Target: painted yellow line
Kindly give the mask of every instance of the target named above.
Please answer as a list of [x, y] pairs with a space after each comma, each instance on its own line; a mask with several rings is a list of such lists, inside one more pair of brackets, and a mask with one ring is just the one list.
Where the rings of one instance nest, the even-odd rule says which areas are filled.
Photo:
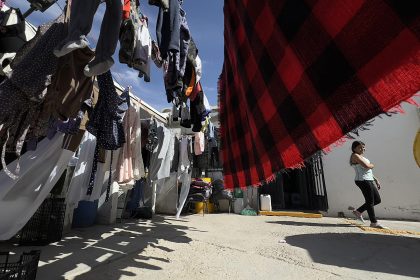
[[292, 211], [260, 211], [259, 214], [265, 216], [285, 216], [294, 217], [313, 218], [321, 218], [323, 217], [322, 214], [316, 213], [296, 212]]
[[404, 230], [388, 229], [383, 229], [373, 228], [369, 226], [362, 225], [350, 220], [346, 220], [346, 222], [356, 226], [362, 230], [367, 232], [371, 232], [384, 233], [396, 235], [419, 235], [420, 237], [420, 232]]

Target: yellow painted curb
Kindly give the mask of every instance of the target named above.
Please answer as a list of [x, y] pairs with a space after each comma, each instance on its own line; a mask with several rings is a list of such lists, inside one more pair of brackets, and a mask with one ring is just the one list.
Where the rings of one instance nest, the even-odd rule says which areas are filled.
[[321, 218], [323, 217], [322, 214], [316, 213], [297, 212], [288, 211], [261, 211], [260, 210], [259, 215], [268, 216], [285, 216], [294, 217], [313, 218]]
[[396, 235], [419, 235], [420, 237], [420, 232], [403, 230], [389, 229], [383, 229], [373, 228], [368, 226], [362, 225], [352, 221], [348, 220], [345, 220], [349, 223], [356, 226], [362, 230], [368, 232], [384, 233]]

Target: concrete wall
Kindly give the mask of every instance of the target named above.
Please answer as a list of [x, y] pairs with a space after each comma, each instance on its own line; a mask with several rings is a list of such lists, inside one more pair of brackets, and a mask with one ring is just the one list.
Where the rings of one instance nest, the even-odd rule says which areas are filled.
[[[391, 117], [376, 118], [371, 129], [360, 133], [360, 138], [366, 145], [366, 157], [375, 164], [374, 173], [383, 186], [380, 192], [382, 199], [382, 203], [374, 208], [379, 219], [407, 219], [420, 221], [420, 171], [414, 159], [413, 152], [413, 142], [420, 125], [419, 111], [414, 106], [406, 104], [402, 106], [407, 113], [395, 115]], [[351, 141], [348, 141], [344, 146], [335, 148], [328, 155], [324, 156], [324, 168], [329, 207], [328, 215], [337, 216], [339, 212], [344, 212], [346, 216], [352, 215], [347, 209], [349, 205], [359, 207], [364, 201], [361, 191], [354, 183], [354, 170], [349, 164], [349, 159], [351, 152]]]

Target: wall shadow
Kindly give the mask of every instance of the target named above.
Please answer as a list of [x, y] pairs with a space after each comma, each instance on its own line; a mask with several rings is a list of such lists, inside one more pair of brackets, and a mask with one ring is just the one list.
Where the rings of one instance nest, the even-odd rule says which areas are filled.
[[378, 272], [420, 278], [420, 238], [402, 236], [360, 233], [322, 233], [318, 234], [307, 234], [291, 236], [284, 238], [289, 245], [307, 250], [314, 262], [334, 266], [373, 272]]

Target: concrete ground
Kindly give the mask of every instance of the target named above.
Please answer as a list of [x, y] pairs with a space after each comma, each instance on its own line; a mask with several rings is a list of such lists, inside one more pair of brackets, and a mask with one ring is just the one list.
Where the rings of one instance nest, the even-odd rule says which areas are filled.
[[[72, 231], [60, 242], [43, 247], [39, 247], [42, 251], [37, 280], [66, 279], [89, 280], [150, 279], [407, 279], [420, 278], [420, 234], [420, 222], [382, 221], [382, 223], [396, 231], [380, 232], [370, 232], [354, 225], [352, 221], [339, 218], [325, 218], [317, 219], [258, 216], [243, 216], [232, 214], [209, 214], [204, 216], [198, 215], [187, 216], [179, 220], [166, 216], [155, 216], [152, 221], [130, 221], [110, 226], [97, 226]], [[7, 243], [0, 243], [0, 251], [9, 250], [15, 252], [32, 249], [32, 247], [14, 247]]]

